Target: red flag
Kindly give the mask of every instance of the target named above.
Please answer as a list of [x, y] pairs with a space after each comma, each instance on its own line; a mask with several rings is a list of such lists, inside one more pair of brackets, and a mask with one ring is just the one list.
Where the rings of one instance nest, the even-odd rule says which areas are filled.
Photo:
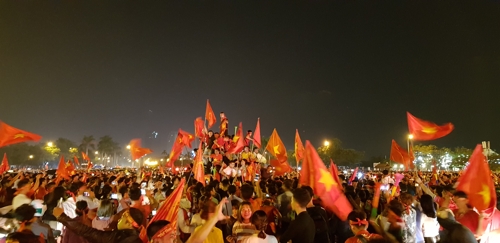
[[257, 124], [255, 130], [253, 134], [253, 141], [254, 145], [258, 148], [261, 148], [261, 142], [260, 125], [260, 118], [258, 118]]
[[299, 135], [298, 130], [299, 129], [296, 129], [295, 142], [295, 155], [297, 163], [299, 163], [300, 160], [302, 160], [304, 151], [304, 147]]
[[276, 159], [272, 159], [270, 160], [270, 164], [273, 168], [274, 166], [274, 175], [276, 176], [280, 176], [284, 175], [284, 174], [292, 171], [292, 169], [288, 163], [283, 163]]
[[495, 187], [491, 176], [491, 172], [484, 154], [482, 146], [478, 144], [470, 157], [469, 164], [457, 183], [457, 191], [464, 191], [468, 196], [470, 205], [481, 211], [496, 207], [497, 198], [496, 197]]
[[79, 166], [80, 164], [78, 159], [75, 155], [74, 158], [74, 160], [75, 164]]
[[233, 137], [237, 139], [236, 141], [236, 145], [228, 149], [227, 153], [232, 154], [238, 153], [242, 151], [246, 145], [245, 142], [245, 138], [243, 137], [243, 133], [242, 124], [240, 121], [238, 131], [238, 135]]
[[432, 170], [432, 174], [429, 182], [429, 186], [433, 185], [437, 185], [438, 175], [437, 170], [436, 161], [434, 158], [432, 161], [433, 166]]
[[354, 180], [357, 175], [358, 169], [358, 167], [356, 167], [354, 171], [349, 180], [349, 184], [351, 184], [353, 180]]
[[192, 146], [191, 144], [194, 140], [194, 136], [191, 134], [187, 132], [182, 130], [183, 129], [179, 129], [179, 134], [181, 134], [181, 137], [183, 145], [186, 146], [190, 148], [192, 148]]
[[83, 177], [81, 179], [82, 182], [86, 183], [86, 182], [88, 178], [87, 173], [84, 173]]
[[392, 143], [390, 155], [390, 160], [404, 165], [405, 169], [408, 169], [410, 165], [410, 157], [407, 152], [407, 151], [402, 148], [398, 145], [394, 139], [393, 138]]
[[89, 171], [91, 170], [93, 165], [91, 161], [89, 159], [87, 167], [87, 172], [91, 172]]
[[14, 127], [10, 126], [3, 122], [0, 122], [0, 147], [2, 147], [13, 144], [29, 141], [33, 141], [38, 142], [41, 138], [41, 136], [18, 129]]
[[140, 158], [145, 155], [150, 154], [153, 152], [151, 149], [147, 148], [142, 148], [141, 145], [141, 139], [132, 139], [129, 144], [132, 160], [136, 160]]
[[222, 111], [221, 113], [221, 118], [220, 127], [219, 125], [220, 132], [219, 132], [221, 136], [226, 135], [227, 135], [228, 123], [228, 119], [226, 118], [224, 113]]
[[207, 100], [206, 109], [205, 118], [208, 122], [208, 128], [211, 128], [216, 122], [216, 117], [213, 111], [208, 99]]
[[239, 139], [243, 137], [242, 123], [240, 122], [237, 130], [236, 133], [233, 138], [233, 142], [236, 143], [240, 140]]
[[70, 176], [74, 175], [75, 173], [75, 168], [73, 164], [69, 159], [65, 166], [66, 167], [65, 169]]
[[412, 134], [414, 140], [419, 140], [423, 141], [430, 140], [434, 140], [445, 136], [449, 134], [453, 131], [454, 127], [452, 123], [447, 123], [441, 126], [439, 126], [434, 123], [417, 118], [408, 112], [407, 113], [408, 127], [410, 134]]
[[339, 187], [340, 188], [342, 188], [342, 182], [341, 182], [339, 177], [338, 176], [339, 174], [337, 166], [335, 165], [332, 159], [331, 158], [330, 170], [330, 174], [331, 172], [332, 176], [336, 183]]
[[64, 178], [64, 179], [69, 180], [70, 178], [68, 171], [66, 169], [66, 164], [64, 158], [65, 157], [61, 155], [58, 167], [56, 171], [57, 177], [56, 182], [56, 186], [60, 181], [60, 180]]
[[202, 158], [203, 154], [202, 147], [202, 143], [200, 143], [196, 156], [193, 170], [194, 178], [195, 179], [199, 182], [203, 184], [205, 187], [205, 181], [204, 166]]
[[269, 139], [269, 141], [266, 147], [266, 150], [270, 152], [273, 156], [277, 158], [280, 163], [284, 163], [282, 162], [288, 163], [287, 160], [287, 156], [286, 149], [277, 132], [275, 128], [272, 134]]
[[318, 195], [321, 199], [324, 207], [330, 211], [334, 212], [341, 220], [346, 220], [348, 214], [352, 211], [352, 207], [348, 200], [339, 188], [339, 186], [335, 181], [335, 180], [326, 168], [323, 162], [319, 156], [316, 150], [309, 141], [306, 141], [304, 153], [304, 157], [301, 171], [300, 172], [300, 184], [312, 187], [315, 195]]
[[[157, 210], [157, 214], [153, 217], [149, 223], [150, 224], [153, 222], [160, 220], [166, 220], [170, 222], [166, 227], [158, 231], [152, 238], [160, 239], [164, 237], [177, 231], [177, 221], [180, 201], [184, 190], [185, 182], [184, 177], [180, 182], [178, 186], [170, 195], [164, 202], [161, 207]], [[140, 237], [143, 241], [147, 239], [146, 231], [141, 231]]]
[[182, 137], [182, 134], [178, 133], [178, 134], [175, 141], [174, 142], [172, 149], [169, 156], [168, 162], [166, 166], [172, 168], [174, 167], [174, 163], [178, 158], [182, 152], [183, 147], [184, 145]]
[[203, 133], [204, 127], [204, 123], [201, 117], [197, 117], [194, 122], [195, 132], [195, 136], [201, 138], [204, 136], [204, 131]]
[[86, 153], [82, 152], [81, 151], [82, 155], [82, 159], [85, 161], [91, 162], [90, 161], [90, 159]]
[[3, 159], [1, 164], [0, 167], [0, 174], [2, 174], [10, 169], [10, 168], [7, 157], [6, 153], [4, 153]]

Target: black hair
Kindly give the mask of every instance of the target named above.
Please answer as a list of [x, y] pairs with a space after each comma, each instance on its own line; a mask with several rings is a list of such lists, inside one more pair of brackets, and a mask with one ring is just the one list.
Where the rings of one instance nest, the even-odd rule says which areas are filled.
[[17, 188], [21, 188], [25, 186], [30, 183], [30, 180], [28, 179], [23, 179], [19, 181], [17, 185]]
[[426, 194], [425, 194], [420, 197], [420, 203], [422, 210], [423, 213], [428, 217], [432, 218], [436, 218], [436, 207], [435, 203], [433, 199], [430, 195]]
[[256, 229], [259, 231], [258, 236], [260, 238], [265, 239], [266, 237], [265, 230], [267, 227], [268, 222], [267, 221], [267, 214], [262, 210], [257, 210], [252, 214], [251, 219], [252, 224], [255, 225]]
[[300, 188], [298, 188], [293, 191], [293, 198], [296, 203], [297, 201], [297, 205], [298, 203], [300, 207], [304, 208], [307, 206], [311, 199], [311, 197], [309, 193], [306, 189]]
[[309, 193], [312, 198], [314, 195], [313, 189], [309, 186], [304, 186], [300, 187], [302, 188], [309, 192]]
[[141, 189], [137, 187], [134, 187], [129, 190], [129, 196], [132, 201], [136, 201], [139, 200], [142, 194], [141, 193]]
[[20, 206], [14, 211], [15, 218], [21, 223], [26, 222], [34, 218], [34, 216], [36, 212], [35, 208], [28, 204], [24, 204]]
[[79, 216], [81, 216], [88, 213], [88, 211], [89, 211], [87, 202], [82, 200], [83, 201], [80, 201], [76, 202], [76, 206], [75, 213]]
[[139, 209], [135, 208], [129, 208], [129, 213], [132, 218], [139, 226], [143, 224], [144, 219], [144, 215], [143, 214]]
[[463, 198], [468, 199], [468, 197], [467, 193], [466, 193], [463, 191], [457, 191], [453, 193], [453, 196], [459, 198]]
[[250, 185], [246, 184], [245, 184], [241, 186], [241, 193], [242, 199], [247, 201], [251, 199], [253, 195], [254, 191], [254, 187]]
[[158, 221], [151, 222], [147, 228], [147, 236], [149, 240], [152, 240], [152, 238], [157, 232], [165, 227], [170, 224], [170, 222], [166, 220], [156, 220]]

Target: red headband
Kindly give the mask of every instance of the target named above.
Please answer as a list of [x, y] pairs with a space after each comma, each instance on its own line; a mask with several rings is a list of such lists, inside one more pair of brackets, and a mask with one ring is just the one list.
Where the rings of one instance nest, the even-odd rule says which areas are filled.
[[356, 218], [356, 221], [354, 221], [350, 220], [350, 225], [355, 225], [359, 226], [364, 225], [368, 225], [368, 221], [365, 219], [361, 220], [358, 218]]

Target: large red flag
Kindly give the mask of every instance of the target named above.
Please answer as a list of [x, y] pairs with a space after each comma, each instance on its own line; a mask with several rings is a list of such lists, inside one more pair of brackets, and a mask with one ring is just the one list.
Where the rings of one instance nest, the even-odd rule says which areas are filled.
[[270, 164], [275, 167], [276, 172], [274, 173], [277, 175], [283, 174], [290, 171], [292, 169], [291, 168], [287, 160], [287, 156], [286, 149], [277, 132], [275, 128], [272, 134], [266, 147], [266, 150], [270, 152], [273, 156], [277, 158], [277, 160], [272, 160], [271, 159]]
[[459, 179], [456, 189], [459, 191], [463, 191], [468, 194], [469, 201], [470, 205], [481, 211], [496, 207], [497, 198], [496, 197], [495, 187], [491, 176], [491, 172], [484, 154], [482, 146], [478, 144], [470, 157], [469, 164], [465, 171]]
[[75, 155], [74, 158], [74, 160], [75, 164], [79, 166], [80, 164], [78, 159]]
[[66, 168], [66, 164], [63, 155], [61, 155], [58, 167], [56, 171], [57, 177], [56, 181], [56, 185], [58, 184], [60, 180], [64, 178], [64, 179], [68, 180], [70, 179], [69, 172]]
[[260, 118], [258, 118], [257, 124], [255, 130], [253, 134], [253, 141], [254, 145], [258, 148], [261, 148], [261, 140], [260, 123]]
[[3, 122], [0, 122], [0, 147], [2, 147], [13, 144], [29, 141], [33, 141], [37, 142], [42, 138], [39, 135], [27, 132], [11, 126]]
[[434, 123], [417, 118], [408, 112], [407, 113], [408, 127], [410, 134], [412, 134], [414, 140], [419, 140], [423, 141], [428, 140], [434, 140], [443, 137], [447, 135], [453, 131], [454, 127], [452, 123], [447, 123], [441, 126], [437, 125]]
[[208, 99], [207, 100], [206, 109], [205, 118], [208, 122], [208, 128], [211, 128], [216, 122], [216, 117], [213, 111]]
[[243, 135], [242, 123], [241, 122], [239, 123], [238, 134], [233, 137], [238, 140], [236, 140], [236, 144], [235, 146], [228, 149], [227, 153], [231, 154], [235, 154], [241, 152], [244, 148], [246, 146], [245, 142], [245, 138]]
[[314, 194], [320, 197], [324, 207], [328, 210], [335, 213], [341, 220], [346, 220], [348, 215], [352, 211], [352, 207], [345, 195], [343, 194], [335, 180], [326, 168], [323, 162], [319, 156], [316, 150], [310, 142], [306, 141], [304, 153], [304, 157], [301, 171], [300, 172], [300, 184], [309, 186], [313, 188]]
[[1, 164], [0, 167], [0, 174], [2, 174], [10, 169], [10, 168], [7, 157], [6, 153], [4, 153], [3, 159]]
[[201, 143], [200, 143], [196, 156], [193, 170], [194, 178], [195, 179], [199, 182], [203, 184], [205, 187], [205, 181], [204, 166], [202, 156], [203, 158], [203, 153]]
[[204, 136], [204, 132], [203, 131], [204, 127], [204, 123], [201, 117], [197, 117], [194, 122], [195, 132], [195, 136], [201, 138]]
[[392, 141], [390, 156], [390, 160], [404, 165], [406, 170], [407, 169], [410, 167], [410, 156], [409, 156], [407, 151], [398, 145], [394, 139]]
[[292, 169], [289, 164], [290, 163], [283, 163], [281, 162], [277, 159], [272, 159], [270, 160], [270, 164], [273, 168], [274, 166], [274, 176], [280, 176], [284, 175], [284, 174], [292, 171]]
[[[170, 222], [169, 224], [157, 232], [152, 238], [155, 239], [160, 239], [166, 236], [177, 232], [177, 221], [180, 201], [182, 197], [185, 185], [185, 180], [186, 179], [182, 178], [179, 184], [163, 203], [157, 211], [156, 215], [150, 220], [148, 225], [156, 221], [161, 220], [165, 220]], [[143, 242], [147, 242], [147, 236], [146, 231], [141, 231], [140, 236]]]
[[298, 132], [298, 129], [296, 129], [295, 142], [295, 156], [297, 163], [298, 164], [301, 159], [302, 161], [304, 151], [304, 147]]
[[183, 145], [188, 147], [191, 148], [192, 148], [192, 146], [191, 144], [194, 140], [194, 136], [191, 134], [187, 132], [182, 130], [183, 129], [179, 129], [179, 133], [181, 136], [182, 141]]
[[151, 149], [147, 148], [142, 148], [141, 145], [141, 139], [132, 139], [129, 144], [130, 145], [130, 149], [132, 160], [136, 160], [140, 158], [145, 155], [150, 154], [153, 152]]
[[90, 159], [86, 153], [82, 152], [81, 151], [82, 155], [82, 159], [85, 161], [91, 162], [90, 161]]
[[175, 141], [174, 142], [173, 146], [168, 159], [168, 164], [167, 162], [166, 166], [172, 168], [174, 167], [174, 163], [179, 157], [182, 152], [184, 145], [182, 137], [182, 134], [178, 133], [178, 134]]

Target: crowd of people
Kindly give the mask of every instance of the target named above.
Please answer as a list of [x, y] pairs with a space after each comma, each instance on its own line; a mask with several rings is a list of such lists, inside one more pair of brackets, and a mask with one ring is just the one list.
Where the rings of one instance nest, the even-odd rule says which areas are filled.
[[[209, 131], [204, 141], [205, 181], [196, 181], [190, 170], [184, 171], [151, 169], [99, 170], [78, 170], [69, 180], [50, 175], [46, 171], [34, 172], [20, 171], [2, 174], [0, 194], [0, 223], [3, 239], [7, 242], [62, 242], [66, 243], [117, 242], [144, 242], [140, 234], [146, 235], [149, 242], [260, 243], [345, 243], [384, 242], [415, 243], [458, 243], [493, 242], [494, 231], [500, 227], [500, 223], [490, 220], [496, 209], [489, 213], [479, 212], [470, 206], [467, 193], [453, 189], [459, 174], [443, 171], [439, 174], [408, 172], [401, 172], [402, 179], [396, 186], [395, 173], [386, 170], [367, 172], [359, 177], [341, 173], [337, 175], [342, 182], [343, 193], [349, 201], [352, 207], [338, 210], [349, 210], [347, 218], [343, 218], [328, 210], [312, 188], [299, 183], [300, 172], [294, 171], [278, 176], [257, 148], [253, 150], [250, 137], [244, 150], [236, 155], [227, 153], [224, 144], [230, 143], [232, 138]], [[169, 210], [179, 210], [174, 222], [163, 220], [151, 220], [164, 203], [179, 186], [183, 187], [180, 203]], [[172, 224], [176, 224], [176, 230], [161, 237], [154, 237], [158, 232]], [[375, 195], [379, 184], [382, 193], [379, 198]]]

